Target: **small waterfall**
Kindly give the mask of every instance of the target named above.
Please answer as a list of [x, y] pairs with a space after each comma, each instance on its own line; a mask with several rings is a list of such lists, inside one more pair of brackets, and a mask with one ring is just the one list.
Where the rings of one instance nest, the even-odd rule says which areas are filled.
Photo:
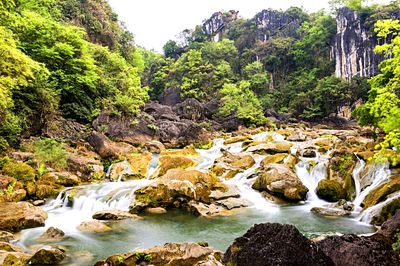
[[261, 162], [266, 156], [258, 156], [254, 158], [256, 162], [252, 167], [248, 169], [243, 172], [238, 174], [230, 180], [225, 181], [226, 184], [230, 184], [234, 185], [239, 189], [241, 197], [247, 200], [252, 203], [255, 208], [265, 211], [270, 212], [275, 212], [279, 210], [278, 206], [272, 203], [267, 200], [257, 191], [256, 191], [251, 187], [254, 182], [254, 178], [250, 178], [256, 171], [260, 166]]
[[[355, 184], [356, 194], [356, 198], [360, 195], [361, 191], [361, 178], [360, 176], [365, 167], [365, 162], [357, 156], [358, 161], [353, 171], [352, 176]], [[356, 205], [354, 206], [358, 206], [360, 205]]]
[[[316, 158], [311, 159], [305, 158], [301, 158], [301, 160], [295, 167], [295, 171], [297, 175], [300, 179], [303, 184], [309, 189], [307, 196], [307, 201], [312, 202], [310, 203], [316, 204], [325, 203], [324, 201], [320, 200], [316, 193], [316, 189], [320, 180], [326, 179], [327, 171], [328, 160], [319, 156]], [[310, 166], [309, 161], [317, 161], [316, 165], [310, 170]]]
[[224, 139], [220, 138], [214, 140], [214, 144], [211, 148], [206, 150], [202, 149], [198, 149], [196, 150], [199, 154], [198, 158], [193, 158], [196, 159], [200, 159], [200, 161], [196, 168], [201, 169], [207, 169], [211, 167], [214, 163], [214, 162], [217, 158], [222, 156], [221, 149], [225, 147], [224, 143]]
[[[360, 191], [357, 195], [353, 202], [354, 206], [359, 207], [362, 203], [367, 195], [372, 191], [381, 185], [389, 181], [390, 179], [390, 171], [387, 163], [383, 163], [385, 164], [378, 164], [373, 166], [372, 170], [367, 173], [367, 176], [360, 177], [360, 174], [361, 170], [358, 174], [358, 181], [356, 181], [356, 185], [358, 182], [360, 185]], [[362, 179], [367, 179], [372, 181], [372, 183], [366, 187], [362, 187], [361, 184], [362, 183]]]
[[400, 198], [400, 191], [398, 191], [388, 196], [390, 197], [388, 197], [386, 200], [377, 204], [373, 206], [372, 206], [364, 211], [363, 211], [359, 217], [360, 222], [371, 223], [374, 216], [381, 214], [380, 213], [385, 206], [396, 200]]

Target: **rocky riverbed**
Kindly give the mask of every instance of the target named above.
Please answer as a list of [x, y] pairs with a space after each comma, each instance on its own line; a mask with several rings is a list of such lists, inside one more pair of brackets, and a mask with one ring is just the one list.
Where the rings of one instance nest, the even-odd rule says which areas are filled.
[[[372, 130], [359, 128], [334, 129], [327, 127], [308, 127], [302, 124], [294, 124], [281, 129], [242, 129], [233, 133], [218, 133], [209, 141], [202, 139], [197, 146], [190, 145], [183, 148], [166, 149], [164, 144], [154, 139], [149, 139], [139, 146], [123, 141], [112, 141], [102, 133], [94, 132], [88, 136], [89, 142], [74, 142], [66, 147], [68, 154], [67, 167], [62, 171], [49, 171], [34, 180], [26, 178], [17, 182], [11, 175], [16, 165], [25, 176], [36, 170], [29, 164], [33, 155], [27, 151], [13, 151], [4, 165], [0, 184], [3, 192], [0, 197], [0, 226], [2, 241], [13, 243], [0, 246], [0, 260], [5, 264], [29, 262], [39, 264], [91, 265], [102, 258], [121, 252], [126, 255], [113, 256], [97, 265], [128, 265], [143, 264], [166, 265], [167, 257], [171, 265], [224, 265], [229, 262], [244, 265], [254, 251], [245, 251], [246, 246], [252, 247], [252, 237], [238, 238], [225, 254], [214, 249], [226, 250], [229, 245], [255, 223], [271, 222], [272, 224], [253, 227], [247, 234], [254, 235], [261, 230], [268, 244], [274, 231], [291, 238], [287, 240], [309, 246], [302, 254], [307, 263], [330, 265], [353, 265], [331, 259], [338, 254], [328, 253], [332, 245], [368, 245], [385, 252], [383, 256], [395, 262], [398, 257], [389, 247], [394, 242], [392, 233], [384, 239], [379, 232], [371, 238], [358, 236], [328, 237], [312, 245], [296, 228], [273, 224], [278, 223], [294, 224], [307, 237], [345, 233], [365, 234], [375, 232], [373, 225], [382, 225], [400, 207], [400, 183], [397, 169], [390, 168], [388, 163], [378, 163], [374, 158], [376, 141], [372, 137]], [[291, 260], [277, 242], [276, 249], [269, 251], [272, 265], [282, 256]], [[348, 254], [350, 247], [336, 251]], [[180, 243], [194, 241], [186, 244], [173, 244], [174, 240]], [[369, 245], [370, 241], [381, 243]]]

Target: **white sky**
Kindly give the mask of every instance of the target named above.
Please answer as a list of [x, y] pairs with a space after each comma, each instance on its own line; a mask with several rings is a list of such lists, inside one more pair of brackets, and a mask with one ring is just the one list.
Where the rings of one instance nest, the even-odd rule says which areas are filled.
[[[328, 0], [108, 0], [120, 19], [125, 23], [127, 27], [135, 36], [135, 43], [148, 49], [153, 49], [162, 53], [162, 47], [169, 39], [175, 39], [175, 36], [184, 29], [192, 29], [199, 24], [205, 19], [209, 18], [213, 13], [222, 10], [238, 10], [241, 16], [247, 18], [251, 18], [257, 13], [267, 8], [280, 9], [285, 10], [292, 6], [304, 7], [307, 11], [314, 12], [329, 7]], [[387, 0], [374, 0], [380, 3], [387, 2]]]

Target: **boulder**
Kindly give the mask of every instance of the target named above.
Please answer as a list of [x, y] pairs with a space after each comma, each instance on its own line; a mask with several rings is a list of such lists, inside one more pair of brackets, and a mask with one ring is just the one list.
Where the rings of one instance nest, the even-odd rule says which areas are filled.
[[215, 190], [211, 191], [210, 196], [210, 198], [216, 200], [220, 200], [230, 198], [239, 198], [240, 196], [240, 192], [238, 188], [234, 185], [232, 184], [228, 184], [226, 185], [227, 189], [225, 191], [219, 190]]
[[111, 209], [113, 210], [100, 211], [95, 213], [92, 217], [93, 219], [100, 220], [115, 220], [132, 219], [136, 219], [134, 220], [140, 219], [140, 217], [136, 215], [123, 211], [116, 209]]
[[94, 220], [95, 221], [82, 222], [78, 227], [78, 229], [82, 232], [97, 233], [101, 233], [110, 232], [112, 229], [108, 226], [100, 221]]
[[192, 120], [193, 121], [197, 121], [201, 120], [205, 118], [205, 109], [202, 103], [201, 103], [197, 100], [193, 98], [189, 98], [187, 99], [181, 103], [176, 104], [173, 108], [173, 109], [178, 116], [184, 119]]
[[188, 202], [192, 200], [201, 202], [210, 203], [210, 195], [212, 190], [221, 189], [225, 189], [225, 186], [219, 182], [216, 178], [206, 173], [195, 170], [171, 169], [156, 182], [135, 191], [135, 198], [130, 207], [130, 212], [135, 213], [139, 212], [149, 207], [151, 208], [158, 207], [166, 208], [171, 207], [179, 208], [186, 207]]
[[27, 194], [26, 190], [22, 189], [18, 189], [13, 191], [4, 193], [5, 194], [0, 195], [0, 202], [17, 202], [21, 201], [25, 199]]
[[159, 176], [166, 174], [168, 170], [172, 169], [176, 169], [178, 168], [183, 169], [192, 167], [196, 166], [197, 163], [193, 160], [185, 157], [179, 156], [163, 156], [159, 158], [160, 167], [159, 170]]
[[42, 135], [49, 138], [56, 139], [63, 141], [68, 141], [75, 142], [84, 141], [89, 134], [87, 128], [83, 125], [74, 121], [68, 120], [60, 116], [55, 116], [52, 120], [47, 122], [41, 130]]
[[363, 202], [363, 204], [364, 208], [368, 208], [378, 203], [386, 200], [389, 195], [397, 191], [400, 191], [400, 175], [396, 175], [391, 177], [390, 176], [390, 181], [377, 187], [377, 188], [371, 191], [365, 198]]
[[231, 179], [237, 174], [242, 172], [252, 167], [255, 163], [255, 161], [251, 155], [247, 154], [233, 154], [223, 150], [223, 156], [217, 159], [211, 169], [214, 174], [218, 176], [222, 176], [226, 179]]
[[281, 163], [285, 160], [284, 159], [289, 155], [285, 153], [279, 153], [272, 155], [268, 155], [262, 160], [261, 165], [263, 167], [268, 164], [273, 163]]
[[351, 211], [345, 210], [342, 208], [323, 207], [313, 207], [311, 210], [311, 212], [322, 216], [335, 217], [349, 216], [351, 215]]
[[93, 131], [87, 139], [87, 140], [90, 144], [95, 150], [102, 158], [120, 158], [127, 154], [131, 151], [133, 147], [130, 145], [126, 143], [120, 142], [115, 142], [111, 141], [108, 137], [101, 133], [94, 131]]
[[266, 142], [268, 143], [259, 144], [254, 146], [250, 146], [247, 150], [247, 152], [251, 152], [259, 154], [268, 154], [285, 153], [289, 153], [291, 148], [292, 144], [288, 142]]
[[346, 198], [345, 197], [346, 192], [345, 191], [339, 182], [335, 180], [330, 180], [324, 179], [320, 181], [319, 180], [316, 190], [317, 195], [321, 198], [328, 201], [332, 202], [336, 202], [340, 199]]
[[308, 190], [301, 182], [299, 178], [296, 175], [291, 169], [284, 165], [278, 164], [269, 164], [264, 166], [256, 175], [257, 177], [252, 187], [257, 190], [261, 191], [265, 191], [289, 201], [296, 201], [305, 200]]
[[163, 92], [160, 97], [160, 102], [164, 105], [173, 106], [181, 102], [180, 89], [176, 87], [167, 87]]
[[152, 141], [150, 141], [146, 142], [144, 146], [148, 152], [158, 154], [165, 149], [165, 147], [161, 142], [154, 140]]
[[344, 199], [349, 200], [353, 200], [355, 196], [355, 184], [353, 179], [352, 174], [357, 162], [357, 158], [352, 152], [345, 150], [341, 150], [339, 151], [337, 150], [333, 152], [329, 161], [328, 170], [328, 180], [336, 180], [342, 187], [345, 191]]
[[0, 217], [0, 230], [4, 230], [8, 231], [17, 232], [21, 230], [36, 227], [44, 226], [45, 222], [47, 218], [47, 213], [40, 208], [26, 202], [19, 202], [17, 203], [0, 203], [0, 210], [1, 208]]
[[65, 237], [65, 233], [60, 229], [54, 227], [50, 227], [39, 237], [40, 241], [49, 242], [56, 241], [60, 241], [64, 239]]
[[306, 140], [307, 138], [307, 136], [302, 132], [300, 131], [289, 135], [286, 139], [289, 141], [298, 142], [302, 142]]
[[325, 254], [331, 258], [335, 265], [351, 266], [370, 265], [400, 265], [400, 258], [393, 250], [390, 242], [387, 238], [380, 234], [376, 234], [368, 237], [352, 235], [334, 236], [329, 236], [320, 241], [316, 242], [316, 244]]
[[397, 238], [396, 236], [400, 231], [400, 210], [397, 210], [397, 211], [393, 217], [392, 217], [382, 224], [382, 225], [378, 233], [388, 238], [393, 244]]
[[60, 249], [56, 247], [49, 246], [45, 246], [36, 251], [36, 252], [32, 257], [29, 262], [34, 265], [56, 265], [61, 263], [66, 257], [65, 251]]
[[97, 180], [103, 178], [105, 174], [104, 173], [104, 167], [101, 161], [95, 158], [90, 158], [78, 154], [74, 154], [70, 153], [67, 159], [68, 167], [68, 172], [74, 173], [84, 182], [93, 180]]
[[223, 266], [222, 261], [222, 253], [206, 246], [195, 243], [184, 243], [180, 244], [176, 243], [168, 243], [163, 246], [158, 246], [142, 251], [132, 252], [121, 255], [115, 255], [108, 258], [95, 264], [97, 266], [115, 266], [120, 265], [121, 261], [123, 261], [124, 265], [144, 265], [165, 266], [169, 265], [174, 266]]
[[292, 225], [283, 225], [275, 223], [256, 224], [241, 237], [237, 238], [234, 242], [226, 251], [224, 255], [224, 262], [228, 265], [250, 265], [254, 266], [275, 265], [328, 265], [334, 265], [331, 259], [322, 252], [318, 246], [305, 237]]
[[33, 159], [33, 153], [29, 152], [15, 151], [10, 154], [10, 157], [16, 161], [25, 162], [29, 160]]
[[6, 242], [0, 242], [0, 249], [1, 251], [14, 252], [23, 252], [23, 249], [20, 247], [10, 243]]

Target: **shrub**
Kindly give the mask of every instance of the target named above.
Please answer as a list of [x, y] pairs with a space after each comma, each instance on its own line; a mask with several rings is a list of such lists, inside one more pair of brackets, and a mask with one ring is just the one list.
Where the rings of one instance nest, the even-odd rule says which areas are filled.
[[35, 176], [35, 171], [32, 167], [25, 163], [21, 162], [12, 162], [10, 161], [5, 164], [3, 168], [3, 174], [16, 178], [17, 180], [26, 181], [34, 180]]
[[51, 139], [44, 138], [33, 143], [34, 155], [34, 159], [39, 165], [43, 164], [50, 167], [57, 169], [64, 169], [67, 165], [67, 154], [63, 147], [62, 143], [55, 140]]

